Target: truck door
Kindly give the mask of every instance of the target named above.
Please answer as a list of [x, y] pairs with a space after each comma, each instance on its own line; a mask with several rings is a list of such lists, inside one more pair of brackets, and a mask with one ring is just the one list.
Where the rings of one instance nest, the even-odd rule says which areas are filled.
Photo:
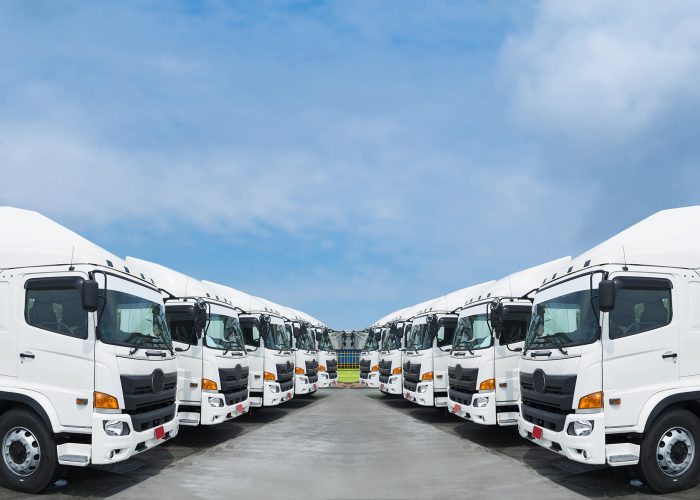
[[89, 314], [82, 308], [81, 285], [86, 275], [76, 274], [36, 274], [24, 278], [22, 289], [17, 293], [17, 308], [21, 308], [18, 332], [18, 354], [19, 358], [17, 387], [43, 394], [56, 409], [60, 423], [66, 426], [90, 428], [92, 419], [92, 402], [94, 387], [94, 314]]
[[[688, 283], [688, 292], [687, 301], [684, 310], [687, 314], [687, 328], [682, 329], [680, 337], [681, 349], [680, 353], [700, 353], [700, 281], [692, 281]], [[696, 355], [692, 356], [686, 356], [679, 357], [679, 361], [681, 372], [681, 377], [697, 377], [700, 373], [700, 356]]]
[[194, 315], [194, 310], [193, 306], [177, 305], [166, 307], [166, 316], [171, 334], [174, 348], [177, 352], [178, 368], [178, 399], [181, 405], [201, 404], [202, 358], [202, 343], [195, 334]]
[[615, 308], [609, 313], [603, 315], [604, 329], [603, 356], [603, 386], [605, 399], [606, 427], [611, 428], [636, 424], [642, 407], [654, 393], [677, 386], [679, 382], [679, 335], [678, 318], [682, 315], [674, 313], [673, 308], [680, 296], [670, 275], [632, 276], [625, 273], [624, 277], [613, 277], [617, 290]]
[[0, 346], [3, 346], [0, 350], [0, 384], [7, 387], [11, 387], [16, 385], [17, 369], [19, 362], [17, 347], [17, 329], [12, 326], [14, 323], [9, 319], [15, 315], [11, 315], [12, 308], [11, 305], [10, 283], [6, 282], [0, 281]]

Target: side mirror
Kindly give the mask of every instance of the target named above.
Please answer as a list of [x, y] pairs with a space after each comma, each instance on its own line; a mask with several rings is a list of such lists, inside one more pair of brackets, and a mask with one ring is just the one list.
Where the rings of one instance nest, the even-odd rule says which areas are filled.
[[615, 308], [616, 300], [616, 289], [614, 281], [610, 280], [604, 280], [600, 282], [598, 291], [599, 309], [603, 312], [610, 312]]
[[86, 280], [82, 282], [81, 289], [81, 300], [83, 309], [89, 312], [96, 312], [98, 309], [99, 290], [97, 280]]
[[319, 342], [322, 340], [322, 336], [320, 332], [315, 332], [315, 339], [318, 343]]
[[205, 301], [200, 298], [195, 304], [193, 313], [194, 327], [194, 333], [197, 339], [201, 338], [203, 332], [206, 327], [207, 319], [207, 305]]
[[503, 305], [498, 299], [494, 299], [491, 303], [489, 309], [489, 320], [492, 326], [495, 338], [498, 339], [500, 338], [503, 328]]

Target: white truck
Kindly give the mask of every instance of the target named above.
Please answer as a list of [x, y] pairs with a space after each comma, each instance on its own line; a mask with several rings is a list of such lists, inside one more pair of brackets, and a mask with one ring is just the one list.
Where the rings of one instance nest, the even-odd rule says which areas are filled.
[[379, 349], [382, 339], [382, 333], [383, 329], [380, 327], [369, 328], [363, 349], [360, 354], [360, 381], [362, 387], [379, 388]]
[[542, 285], [534, 296], [533, 315], [520, 362], [520, 403], [519, 432], [526, 439], [575, 461], [615, 466], [636, 465], [649, 488], [661, 493], [678, 491], [695, 485], [700, 478], [700, 277], [700, 236], [700, 206], [659, 212], [584, 253]]
[[294, 398], [294, 355], [291, 350], [291, 337], [286, 331], [283, 313], [264, 300], [229, 287], [208, 281], [202, 282], [221, 297], [225, 297], [232, 305], [245, 312], [238, 315], [245, 342], [249, 365], [249, 399], [251, 407], [275, 406]]
[[403, 394], [405, 399], [423, 406], [447, 407], [448, 394], [448, 365], [453, 336], [457, 326], [457, 315], [455, 311], [464, 305], [468, 298], [479, 294], [493, 282], [489, 282], [461, 289], [426, 303], [414, 315], [410, 332], [406, 336], [406, 343], [403, 358]]
[[374, 324], [382, 328], [382, 341], [379, 354], [379, 388], [382, 393], [397, 395], [403, 394], [403, 379], [402, 372], [403, 352], [405, 348], [406, 334], [411, 330], [411, 320], [414, 314], [427, 302], [424, 302], [398, 311], [392, 315], [391, 319], [380, 325]]
[[532, 301], [527, 295], [538, 288], [545, 278], [549, 278], [572, 260], [567, 257], [506, 276], [487, 288], [474, 294], [460, 312], [449, 361], [448, 373], [449, 381], [448, 410], [459, 417], [484, 425], [517, 425], [519, 390], [518, 363], [531, 317]]
[[128, 256], [125, 260], [130, 270], [144, 273], [152, 278], [165, 295], [166, 316], [178, 362], [178, 415], [180, 424], [190, 426], [219, 424], [236, 418], [246, 413], [249, 407], [248, 382], [249, 368], [237, 311], [224, 297], [220, 297], [212, 290], [196, 279], [160, 265]]
[[315, 345], [314, 334], [311, 330], [309, 321], [310, 317], [302, 312], [291, 308], [269, 303], [284, 315], [287, 336], [291, 339], [291, 348], [294, 355], [294, 395], [314, 394], [318, 389], [319, 356]]
[[327, 327], [319, 321], [314, 319], [315, 326], [312, 328], [315, 333], [316, 346], [318, 351], [319, 363], [319, 388], [325, 388], [337, 385], [338, 374], [337, 371], [337, 354], [334, 349], [331, 340]]
[[177, 363], [166, 321], [161, 294], [149, 278], [131, 271], [124, 261], [39, 213], [0, 206], [0, 232], [5, 235], [0, 250], [0, 441], [3, 458], [0, 462], [0, 479], [6, 487], [19, 491], [37, 493], [53, 483], [59, 465], [74, 466], [116, 463], [158, 445], [178, 434], [176, 393]]

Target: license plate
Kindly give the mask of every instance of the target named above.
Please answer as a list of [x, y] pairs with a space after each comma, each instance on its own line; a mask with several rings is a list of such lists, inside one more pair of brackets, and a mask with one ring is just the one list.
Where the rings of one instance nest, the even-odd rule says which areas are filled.
[[541, 427], [535, 426], [533, 429], [532, 434], [535, 439], [542, 439], [543, 434], [543, 430]]
[[410, 399], [410, 395], [407, 391], [407, 393], [405, 393], [405, 399]]
[[287, 398], [290, 399], [292, 398], [292, 394], [291, 392], [287, 394]]
[[243, 413], [244, 411], [244, 407], [243, 405], [239, 403], [236, 407], [236, 409], [239, 413]]
[[459, 404], [455, 404], [453, 408], [453, 412], [455, 413], [459, 413], [461, 409], [461, 406]]
[[154, 433], [155, 439], [162, 439], [165, 435], [164, 427], [163, 426], [159, 426], [154, 429]]
[[380, 389], [383, 390], [384, 390], [385, 387], [384, 384], [380, 384]]
[[315, 384], [313, 384], [313, 390], [317, 390], [317, 385]]

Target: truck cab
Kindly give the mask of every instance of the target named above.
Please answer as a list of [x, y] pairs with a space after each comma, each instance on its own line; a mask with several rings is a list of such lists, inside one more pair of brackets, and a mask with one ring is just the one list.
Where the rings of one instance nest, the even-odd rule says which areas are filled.
[[457, 416], [484, 425], [492, 425], [517, 426], [519, 390], [518, 365], [531, 315], [532, 302], [526, 295], [537, 288], [545, 278], [549, 277], [572, 260], [567, 257], [506, 276], [472, 297], [460, 311], [458, 323], [449, 360], [448, 375], [449, 380], [448, 410]]
[[54, 482], [59, 465], [84, 467], [92, 464], [110, 464], [122, 461], [175, 437], [178, 432], [176, 389], [177, 383], [177, 362], [166, 320], [163, 300], [152, 280], [139, 273], [132, 272], [123, 260], [38, 213], [0, 206], [0, 229], [6, 236], [0, 250], [0, 339], [3, 347], [0, 356], [0, 445], [6, 453], [0, 463], [0, 480], [7, 488], [36, 494]]
[[700, 218], [700, 206], [659, 212], [620, 233], [583, 254], [543, 284], [534, 295], [532, 319], [520, 361], [520, 413], [518, 428], [523, 437], [553, 452], [582, 463], [616, 466], [637, 465], [643, 479], [652, 490], [661, 493], [678, 491], [695, 485], [700, 477], [700, 465], [697, 446], [700, 442], [700, 410], [697, 403], [700, 392], [700, 278], [700, 242], [696, 236]]
[[300, 318], [298, 318], [293, 321], [288, 321], [287, 324], [288, 333], [292, 333], [292, 347], [295, 357], [295, 367], [294, 390], [296, 395], [307, 394], [313, 394], [318, 390], [319, 384], [319, 354], [315, 346], [314, 335], [309, 325]]
[[462, 306], [468, 297], [483, 290], [488, 284], [482, 284], [459, 290], [425, 303], [413, 318], [411, 330], [406, 336], [405, 352], [403, 358], [403, 392], [404, 398], [420, 405], [427, 406], [446, 407], [448, 394], [448, 363], [453, 338], [457, 325], [458, 316], [454, 311]]
[[382, 328], [374, 327], [368, 331], [363, 348], [360, 355], [360, 380], [361, 386], [376, 388], [379, 387], [379, 349], [381, 342], [381, 336]]
[[126, 261], [130, 268], [153, 276], [165, 296], [166, 316], [178, 361], [178, 415], [180, 424], [190, 426], [219, 424], [236, 418], [246, 413], [249, 407], [248, 383], [249, 367], [237, 311], [226, 298], [220, 297], [200, 281], [160, 265], [128, 256]]
[[379, 388], [381, 392], [388, 394], [401, 395], [403, 386], [402, 365], [404, 347], [406, 342], [406, 332], [411, 330], [411, 322], [402, 320], [395, 320], [383, 328], [382, 335], [383, 339], [380, 346], [379, 359]]
[[238, 314], [249, 363], [250, 407], [275, 406], [292, 399], [294, 395], [294, 375], [295, 361], [291, 346], [291, 337], [285, 326], [285, 320], [281, 312], [270, 306], [267, 301], [232, 288], [208, 281], [202, 281], [205, 285], [210, 287], [221, 297], [226, 297], [233, 306], [245, 312]]
[[333, 347], [327, 327], [318, 326], [314, 328], [319, 360], [319, 388], [325, 388], [336, 385], [338, 376], [337, 369], [337, 355]]

